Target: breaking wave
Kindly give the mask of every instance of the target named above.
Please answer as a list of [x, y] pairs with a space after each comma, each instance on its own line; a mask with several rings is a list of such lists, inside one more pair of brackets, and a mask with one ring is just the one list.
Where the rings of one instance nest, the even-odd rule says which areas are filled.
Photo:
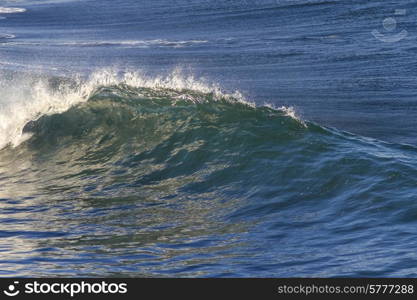
[[[238, 92], [231, 94], [224, 93], [218, 85], [212, 84], [197, 80], [192, 76], [184, 76], [177, 70], [168, 76], [152, 77], [146, 76], [137, 72], [127, 72], [121, 73], [107, 70], [94, 73], [88, 79], [77, 77], [66, 79], [27, 76], [17, 79], [13, 76], [9, 78], [4, 78], [0, 83], [2, 94], [0, 101], [1, 105], [0, 114], [0, 149], [8, 145], [15, 147], [32, 136], [23, 130], [27, 123], [36, 120], [45, 115], [50, 115], [62, 113], [74, 106], [95, 99], [100, 96], [103, 91], [112, 91], [116, 95], [122, 93], [129, 97], [137, 97], [135, 105], [143, 105], [144, 101], [150, 97], [164, 98], [168, 104], [174, 107], [181, 101], [185, 101], [191, 104], [204, 103], [209, 106], [216, 106], [217, 102], [228, 101], [231, 110], [234, 106], [245, 105], [256, 111], [255, 104], [248, 101]], [[284, 107], [277, 109], [288, 115], [297, 118], [293, 109]]]

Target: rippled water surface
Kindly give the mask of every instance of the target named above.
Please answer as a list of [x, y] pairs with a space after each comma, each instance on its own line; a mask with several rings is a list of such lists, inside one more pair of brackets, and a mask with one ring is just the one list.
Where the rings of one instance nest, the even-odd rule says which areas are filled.
[[123, 276], [146, 277], [341, 277], [417, 276], [416, 248], [417, 198], [416, 68], [417, 6], [413, 1], [394, 2], [387, 1], [255, 0], [236, 1], [134, 0], [1, 0], [0, 10], [0, 276]]

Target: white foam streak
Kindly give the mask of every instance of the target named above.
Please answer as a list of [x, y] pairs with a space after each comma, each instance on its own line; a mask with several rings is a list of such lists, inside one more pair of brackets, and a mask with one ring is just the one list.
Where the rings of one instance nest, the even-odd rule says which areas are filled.
[[9, 34], [0, 34], [0, 39], [12, 39], [16, 37], [15, 35]]
[[11, 43], [8, 45], [19, 46], [38, 46], [45, 47], [43, 46], [56, 47], [101, 47], [105, 46], [112, 47], [137, 48], [167, 47], [176, 48], [180, 48], [192, 46], [200, 44], [209, 43], [205, 40], [170, 40], [156, 39], [154, 40], [124, 40], [94, 41], [79, 41], [57, 42], [46, 41], [46, 42], [39, 41], [27, 42], [17, 42]]
[[6, 14], [17, 13], [21, 13], [26, 12], [26, 10], [25, 8], [9, 7], [0, 7], [0, 14]]
[[199, 44], [207, 43], [209, 41], [203, 40], [191, 40], [177, 41], [173, 40], [173, 41], [168, 40], [156, 39], [154, 40], [136, 40], [114, 41], [99, 41], [77, 42], [68, 42], [60, 44], [57, 44], [57, 46], [82, 46], [86, 47], [101, 46], [129, 46], [148, 47], [155, 46], [164, 47], [162, 46], [178, 48], [192, 45]]

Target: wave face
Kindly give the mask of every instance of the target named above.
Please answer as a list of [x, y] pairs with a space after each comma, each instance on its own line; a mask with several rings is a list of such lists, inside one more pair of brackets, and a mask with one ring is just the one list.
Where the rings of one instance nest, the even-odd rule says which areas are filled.
[[[19, 244], [9, 246], [7, 252], [21, 268], [11, 274], [54, 274], [56, 268], [62, 268], [59, 274], [157, 276], [289, 276], [295, 271], [301, 276], [310, 276], [312, 267], [315, 275], [324, 276], [329, 272], [345, 276], [358, 275], [369, 276], [358, 257], [375, 257], [383, 262], [390, 247], [413, 245], [407, 229], [414, 221], [417, 208], [414, 199], [417, 189], [415, 183], [417, 148], [385, 143], [298, 120], [290, 109], [254, 106], [238, 96], [227, 95], [214, 88], [174, 74], [163, 78], [145, 78], [131, 73], [118, 77], [111, 73], [101, 72], [84, 81], [55, 79], [49, 82], [49, 93], [42, 87], [45, 105], [37, 105], [37, 112], [14, 122], [21, 125], [21, 132], [26, 138], [0, 151], [0, 196], [3, 210], [12, 225], [0, 233], [13, 242], [18, 235]], [[21, 265], [14, 247], [36, 249], [52, 263], [46, 268], [33, 261], [27, 269]], [[339, 258], [319, 249], [335, 247], [351, 266], [340, 269], [336, 263]], [[84, 258], [82, 268], [76, 267], [80, 252], [95, 255], [94, 259]], [[372, 229], [391, 223], [398, 225], [377, 233]], [[55, 97], [61, 97], [66, 106], [56, 106]], [[403, 268], [401, 275], [414, 275], [412, 269]], [[397, 261], [407, 260], [407, 253], [398, 253]], [[98, 260], [103, 267], [97, 269]], [[393, 234], [399, 238], [388, 239]]]
[[414, 229], [417, 219], [417, 143], [416, 58], [415, 1], [269, 0], [151, 0], [0, 0], [0, 276], [25, 277], [85, 276], [230, 277], [417, 277], [414, 250], [417, 246]]

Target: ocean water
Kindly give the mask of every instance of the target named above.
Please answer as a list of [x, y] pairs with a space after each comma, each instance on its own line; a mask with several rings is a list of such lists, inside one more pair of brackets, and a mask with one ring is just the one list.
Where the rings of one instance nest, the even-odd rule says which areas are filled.
[[417, 6], [415, 1], [233, 0], [0, 0], [0, 276], [267, 277], [417, 277], [417, 117], [417, 84]]

